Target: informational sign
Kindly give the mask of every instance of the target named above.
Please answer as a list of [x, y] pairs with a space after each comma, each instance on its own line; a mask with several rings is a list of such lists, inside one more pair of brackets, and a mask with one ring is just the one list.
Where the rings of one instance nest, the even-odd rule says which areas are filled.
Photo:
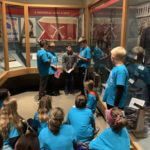
[[55, 40], [68, 41], [76, 41], [77, 39], [77, 28], [78, 22], [77, 18], [73, 17], [57, 17], [59, 18], [53, 17], [42, 17], [38, 22], [38, 23], [42, 30], [42, 32], [38, 40], [40, 41], [41, 40], [50, 40], [57, 41]]

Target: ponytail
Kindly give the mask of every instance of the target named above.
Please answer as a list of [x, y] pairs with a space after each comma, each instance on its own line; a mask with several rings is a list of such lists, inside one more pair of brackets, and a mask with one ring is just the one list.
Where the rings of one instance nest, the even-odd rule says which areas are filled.
[[60, 129], [60, 125], [61, 126], [64, 119], [64, 112], [62, 108], [58, 107], [57, 107], [53, 109], [52, 110], [50, 114], [50, 118], [48, 124], [49, 128], [52, 132], [54, 134], [58, 134]]

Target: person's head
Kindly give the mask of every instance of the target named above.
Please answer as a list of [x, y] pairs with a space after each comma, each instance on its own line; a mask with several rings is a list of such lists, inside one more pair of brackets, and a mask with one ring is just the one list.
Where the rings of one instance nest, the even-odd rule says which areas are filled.
[[85, 37], [80, 37], [78, 41], [79, 44], [81, 48], [83, 48], [87, 46], [87, 39], [86, 41]]
[[9, 101], [10, 97], [10, 93], [8, 89], [4, 88], [0, 88], [0, 109], [3, 105], [4, 103], [5, 105], [5, 101], [7, 103]]
[[131, 52], [136, 58], [136, 62], [141, 63], [143, 62], [144, 55], [145, 51], [142, 47], [138, 46], [134, 47], [131, 51]]
[[86, 107], [87, 100], [85, 96], [83, 95], [78, 95], [75, 100], [75, 105], [77, 108], [82, 109]]
[[39, 120], [43, 122], [47, 122], [49, 117], [49, 113], [52, 108], [52, 103], [51, 105], [52, 101], [52, 97], [48, 95], [46, 95], [42, 97], [39, 102], [38, 112], [38, 116]]
[[58, 107], [57, 107], [53, 109], [52, 110], [50, 114], [50, 118], [48, 122], [49, 129], [51, 130], [53, 134], [58, 134], [60, 129], [61, 124], [62, 125], [64, 118], [64, 112], [62, 108]]
[[69, 52], [69, 54], [73, 52], [73, 50], [71, 46], [72, 45], [67, 45], [66, 48], [68, 54]]
[[127, 53], [125, 49], [126, 48], [121, 47], [117, 47], [111, 50], [111, 60], [113, 64], [122, 63], [124, 62], [125, 57]]
[[15, 127], [15, 129], [16, 127], [21, 134], [23, 131], [23, 125], [21, 119], [22, 119], [19, 115], [17, 111], [17, 103], [14, 99], [13, 101], [9, 101], [9, 102], [3, 105], [2, 111], [3, 113], [8, 115], [9, 123]]
[[0, 135], [0, 150], [2, 150], [3, 146], [3, 138], [1, 134]]
[[94, 81], [92, 80], [88, 80], [90, 81], [86, 81], [84, 84], [84, 88], [88, 91], [93, 91], [94, 89]]
[[55, 46], [56, 46], [54, 42], [52, 41], [48, 42], [48, 44], [49, 50], [54, 51], [55, 50]]
[[43, 40], [39, 42], [40, 47], [45, 49], [46, 51], [48, 47], [48, 42], [45, 40]]
[[15, 148], [15, 150], [40, 150], [40, 146], [39, 141], [37, 135], [36, 135], [32, 133], [27, 133], [29, 134], [23, 135], [21, 136], [16, 143]]
[[123, 127], [127, 126], [127, 122], [128, 123], [123, 114], [122, 110], [119, 109], [115, 107], [116, 108], [109, 109], [111, 110], [106, 110], [106, 120], [110, 126], [114, 131], [120, 131]]

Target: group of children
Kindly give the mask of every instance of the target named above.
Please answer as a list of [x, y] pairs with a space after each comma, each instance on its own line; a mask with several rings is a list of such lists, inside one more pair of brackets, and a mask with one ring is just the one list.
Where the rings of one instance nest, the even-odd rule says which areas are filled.
[[59, 107], [53, 108], [52, 101], [52, 97], [48, 95], [43, 96], [39, 101], [38, 108], [34, 115], [34, 117], [27, 120], [25, 120], [18, 114], [17, 109], [17, 103], [15, 100], [11, 100], [9, 91], [6, 89], [0, 89], [0, 101], [1, 105], [0, 110], [0, 131], [1, 149], [4, 150], [61, 150], [99, 150], [106, 150], [104, 149], [113, 150], [130, 150], [130, 139], [126, 128], [127, 122], [123, 115], [122, 111], [117, 108], [113, 108], [106, 112], [106, 119], [111, 128], [109, 128], [104, 130], [100, 135], [96, 137], [97, 131], [95, 123], [95, 118], [94, 116], [98, 99], [98, 95], [94, 89], [94, 82], [91, 80], [84, 82], [85, 95], [80, 94], [76, 96], [75, 105], [71, 107], [65, 118], [65, 115], [63, 109]]

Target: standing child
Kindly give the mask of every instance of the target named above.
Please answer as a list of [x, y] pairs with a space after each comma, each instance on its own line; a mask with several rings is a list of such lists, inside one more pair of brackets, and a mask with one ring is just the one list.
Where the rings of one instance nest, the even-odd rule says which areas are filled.
[[74, 72], [76, 65], [77, 61], [77, 57], [75, 53], [74, 53], [72, 48], [69, 44], [66, 48], [67, 52], [65, 53], [64, 54], [62, 58], [62, 62], [64, 73], [65, 71], [65, 94], [72, 93], [73, 93], [74, 87]]
[[122, 109], [124, 109], [126, 103], [128, 88], [128, 79], [129, 77], [127, 69], [125, 65], [124, 66], [124, 61], [126, 54], [126, 50], [122, 47], [117, 47], [111, 50], [111, 60], [114, 65], [114, 66], [111, 72], [107, 81], [106, 88], [104, 94], [103, 100], [106, 102], [108, 110], [109, 109], [114, 107], [114, 106], [118, 107]]
[[38, 109], [36, 113], [35, 111], [33, 123], [33, 128], [37, 130], [38, 131], [38, 135], [42, 129], [48, 126], [48, 120], [50, 112], [51, 108], [52, 110], [52, 106], [51, 102], [52, 100], [51, 96], [46, 95], [42, 97], [39, 103]]
[[99, 99], [98, 95], [96, 91], [94, 91], [94, 82], [92, 80], [88, 80], [90, 81], [86, 81], [84, 84], [84, 87], [87, 93], [86, 95], [87, 97], [87, 102], [86, 106], [90, 109], [91, 109], [93, 113], [95, 113], [98, 99]]
[[48, 81], [49, 71], [50, 64], [51, 62], [49, 58], [48, 59], [47, 51], [48, 45], [47, 41], [40, 41], [40, 48], [37, 52], [37, 65], [40, 77], [40, 81], [39, 92], [39, 101], [42, 97], [42, 96], [46, 95], [47, 92], [46, 89]]

